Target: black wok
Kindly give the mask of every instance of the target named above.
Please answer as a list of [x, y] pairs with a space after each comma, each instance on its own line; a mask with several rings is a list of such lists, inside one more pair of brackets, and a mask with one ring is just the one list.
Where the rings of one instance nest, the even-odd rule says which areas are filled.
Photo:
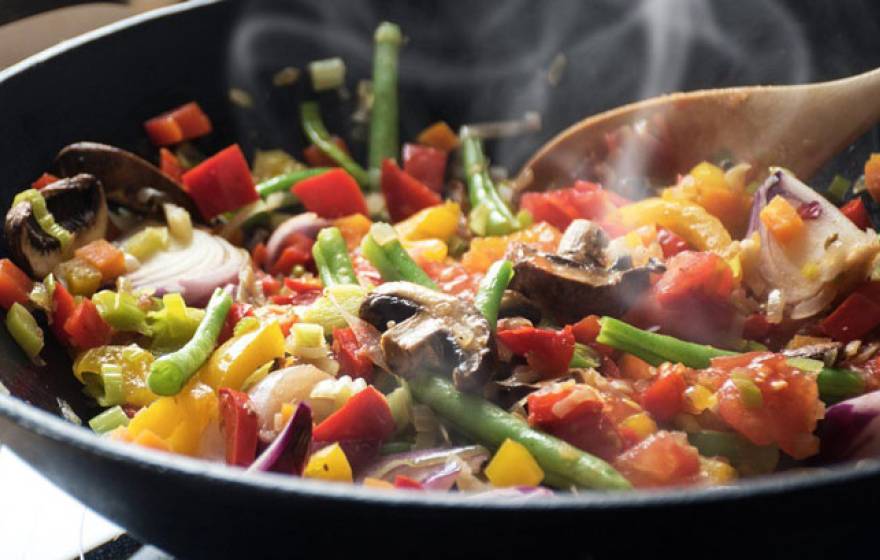
[[[588, 114], [664, 90], [835, 78], [880, 66], [880, 9], [869, 2], [696, 2], [690, 7], [700, 13], [711, 7], [720, 26], [707, 31], [699, 18], [689, 32], [701, 37], [682, 48], [675, 35], [651, 34], [632, 24], [633, 3], [562, 1], [534, 2], [383, 1], [359, 2], [317, 0], [297, 2], [192, 2], [139, 17], [61, 45], [0, 74], [0, 171], [3, 205], [44, 170], [60, 147], [84, 138], [116, 144], [153, 157], [140, 125], [144, 119], [183, 101], [197, 99], [215, 121], [216, 132], [202, 147], [208, 151], [239, 140], [250, 153], [254, 147], [302, 149], [293, 101], [301, 90], [271, 88], [271, 75], [282, 67], [338, 54], [347, 60], [350, 86], [369, 74], [371, 31], [381, 18], [399, 21], [411, 39], [401, 67], [403, 137], [411, 137], [424, 124], [441, 117], [453, 123], [506, 118], [537, 109], [544, 118], [543, 132], [495, 144], [495, 159], [514, 168], [547, 137]], [[868, 544], [872, 530], [860, 511], [880, 503], [880, 464], [873, 462], [801, 474], [785, 474], [724, 488], [624, 494], [583, 494], [542, 501], [507, 503], [407, 492], [390, 493], [267, 475], [250, 475], [217, 465], [106, 442], [59, 418], [59, 398], [84, 420], [96, 413], [73, 378], [66, 353], [49, 343], [47, 368], [31, 367], [4, 330], [0, 335], [0, 381], [16, 398], [0, 395], [0, 440], [64, 489], [142, 539], [183, 557], [230, 557], [327, 555], [500, 556], [569, 548], [584, 556], [607, 557], [620, 551], [708, 555], [734, 551], [809, 556], [853, 552]], [[852, 176], [876, 142], [870, 134], [836, 165]], [[559, 51], [567, 52], [567, 66], [557, 86], [549, 85], [545, 72]], [[228, 88], [242, 87], [254, 96], [258, 111], [229, 104]], [[341, 130], [347, 113], [330, 97], [323, 102], [332, 128]], [[673, 67], [650, 65], [658, 52], [678, 63]], [[663, 16], [677, 4], [667, 3], [653, 16], [662, 30]], [[725, 45], [711, 39], [717, 31], [730, 39]]]

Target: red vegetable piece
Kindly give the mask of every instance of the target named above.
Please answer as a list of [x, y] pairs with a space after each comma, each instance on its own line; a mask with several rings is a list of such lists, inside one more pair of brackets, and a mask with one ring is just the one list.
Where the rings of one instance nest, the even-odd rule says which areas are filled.
[[364, 196], [354, 178], [344, 170], [339, 167], [321, 174], [301, 181], [293, 186], [291, 190], [301, 201], [307, 210], [314, 212], [323, 218], [334, 219], [358, 213], [366, 215], [368, 213]]
[[565, 201], [561, 200], [560, 196], [551, 191], [546, 193], [531, 192], [523, 194], [520, 200], [520, 208], [529, 212], [535, 222], [546, 222], [563, 231], [577, 216], [572, 208], [566, 205]]
[[210, 120], [197, 103], [191, 102], [172, 110], [150, 119], [144, 123], [145, 130], [153, 143], [158, 146], [166, 146], [202, 136], [212, 131], [212, 125]]
[[614, 462], [614, 466], [636, 487], [650, 487], [665, 486], [684, 483], [698, 473], [700, 468], [698, 451], [687, 443], [687, 439], [683, 434], [661, 431], [650, 436], [640, 443], [621, 454]]
[[72, 345], [79, 349], [87, 349], [109, 344], [112, 328], [100, 315], [94, 303], [89, 299], [84, 299], [76, 308], [64, 324], [64, 330], [67, 334]]
[[39, 190], [50, 184], [55, 182], [59, 180], [59, 178], [52, 174], [48, 173], [43, 173], [39, 178], [32, 183], [31, 187], [35, 189]]
[[163, 147], [160, 150], [160, 169], [162, 172], [178, 182], [182, 182], [183, 169], [178, 159], [171, 151]]
[[66, 344], [70, 343], [69, 336], [64, 328], [67, 321], [76, 309], [76, 304], [73, 297], [63, 284], [56, 282], [52, 298], [52, 307], [51, 322], [50, 326], [57, 339], [61, 342]]
[[[531, 426], [537, 427], [583, 450], [611, 460], [621, 449], [621, 441], [613, 422], [604, 409], [604, 405], [601, 401], [573, 388], [568, 388], [560, 391], [531, 393], [526, 400], [529, 412], [528, 421]], [[569, 399], [573, 401], [569, 405], [565, 401]], [[559, 410], [563, 411], [562, 416], [558, 415]]]
[[657, 234], [657, 240], [663, 252], [664, 258], [669, 258], [685, 251], [690, 250], [689, 244], [682, 238], [676, 234], [665, 228], [659, 227]]
[[238, 145], [234, 144], [217, 153], [183, 175], [183, 181], [185, 188], [198, 207], [204, 219], [209, 220], [225, 212], [235, 210], [259, 199], [247, 161]]
[[543, 329], [532, 327], [521, 327], [497, 332], [498, 339], [514, 354], [524, 356], [531, 367], [546, 376], [558, 375], [567, 371], [574, 352], [575, 338], [571, 326], [567, 326], [562, 330]]
[[871, 221], [867, 211], [861, 198], [854, 198], [840, 208], [841, 212], [849, 218], [858, 228], [863, 229], [871, 227]]
[[0, 306], [8, 310], [15, 303], [26, 304], [29, 299], [29, 293], [33, 286], [33, 282], [28, 275], [8, 259], [0, 259]]
[[281, 287], [281, 282], [272, 276], [267, 274], [262, 278], [260, 280], [264, 295], [270, 296], [276, 294], [280, 291]]
[[300, 233], [293, 233], [286, 239], [287, 245], [269, 271], [273, 274], [277, 274], [288, 275], [296, 265], [304, 265], [312, 260], [312, 247], [314, 240]]
[[234, 332], [235, 325], [243, 318], [254, 314], [253, 306], [244, 303], [237, 302], [233, 303], [227, 316], [222, 330], [218, 338], [218, 345], [231, 338]]
[[439, 193], [443, 190], [447, 159], [447, 152], [428, 146], [406, 143], [403, 148], [403, 170], [412, 177], [428, 186], [432, 190]]
[[682, 396], [687, 386], [682, 371], [677, 368], [665, 371], [641, 394], [641, 404], [656, 420], [665, 421], [671, 420], [683, 410]]
[[225, 437], [226, 445], [226, 464], [248, 467], [255, 460], [258, 440], [258, 418], [256, 413], [253, 409], [247, 394], [227, 387], [219, 388], [219, 400], [221, 416], [221, 429]]
[[421, 483], [414, 479], [405, 475], [396, 475], [393, 484], [395, 488], [403, 489], [418, 490], [422, 490], [425, 488]]
[[859, 292], [854, 292], [849, 295], [831, 314], [822, 321], [821, 326], [824, 332], [835, 340], [845, 343], [862, 338], [880, 324], [880, 303]]
[[317, 426], [313, 432], [314, 440], [318, 442], [324, 441], [330, 442], [356, 440], [373, 441], [384, 441], [390, 437], [396, 429], [394, 420], [385, 397], [372, 386], [357, 393], [348, 400], [343, 407], [332, 414]]
[[265, 266], [265, 262], [268, 256], [268, 252], [265, 243], [260, 242], [252, 248], [251, 252], [251, 256], [254, 266], [261, 268]]
[[[310, 167], [334, 167], [339, 164], [331, 158], [316, 145], [312, 144], [303, 151], [303, 157]], [[331, 137], [332, 142], [341, 150], [347, 154], [350, 154], [349, 148], [343, 139], [335, 135]]]
[[381, 187], [392, 222], [398, 222], [425, 208], [441, 204], [441, 197], [423, 183], [399, 168], [396, 162], [391, 159], [387, 159], [382, 162], [381, 169]]
[[372, 361], [366, 351], [362, 348], [355, 335], [353, 329], [348, 327], [333, 329], [333, 351], [340, 364], [340, 372], [349, 375], [353, 378], [362, 378], [369, 382], [373, 380], [374, 369]]

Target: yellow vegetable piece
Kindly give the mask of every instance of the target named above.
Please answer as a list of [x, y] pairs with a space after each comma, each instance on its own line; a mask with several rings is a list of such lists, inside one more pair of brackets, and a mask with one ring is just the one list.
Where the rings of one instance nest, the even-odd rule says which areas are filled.
[[417, 263], [430, 262], [442, 262], [448, 256], [448, 247], [445, 242], [439, 239], [424, 239], [415, 241], [403, 241], [402, 245], [407, 252]]
[[637, 434], [641, 440], [645, 438], [657, 431], [657, 426], [654, 420], [645, 412], [641, 412], [630, 416], [623, 420], [620, 425], [631, 430]]
[[676, 200], [695, 203], [701, 206], [711, 214], [720, 219], [728, 231], [733, 233], [738, 237], [744, 233], [747, 226], [751, 208], [751, 196], [744, 191], [742, 181], [736, 181], [732, 185], [727, 175], [722, 169], [708, 162], [702, 162], [693, 168], [688, 175], [679, 184], [664, 190], [661, 196], [667, 200]]
[[536, 224], [518, 232], [505, 236], [481, 237], [475, 238], [471, 241], [469, 250], [462, 257], [462, 264], [467, 271], [472, 273], [477, 272], [485, 273], [494, 262], [503, 258], [510, 244], [516, 242], [527, 244], [541, 251], [555, 252], [562, 234], [553, 226], [545, 222], [540, 222]]
[[459, 140], [457, 136], [445, 121], [439, 121], [424, 129], [417, 137], [417, 142], [447, 152], [451, 151], [458, 146]]
[[305, 469], [303, 476], [307, 478], [312, 478], [340, 482], [352, 483], [352, 470], [343, 450], [337, 442], [318, 451], [312, 455]]
[[367, 487], [387, 489], [393, 489], [395, 488], [393, 484], [389, 482], [384, 480], [371, 477], [367, 477], [362, 481], [363, 486]]
[[446, 241], [456, 233], [461, 216], [461, 209], [458, 203], [447, 201], [447, 202], [424, 209], [395, 225], [398, 235], [402, 241], [412, 241], [426, 239], [438, 239]]
[[731, 236], [719, 219], [709, 213], [701, 206], [683, 201], [662, 199], [653, 197], [621, 207], [619, 210], [622, 221], [627, 227], [634, 228], [652, 224], [666, 228], [681, 237], [697, 250], [704, 251], [724, 252], [732, 242]]
[[245, 380], [259, 367], [268, 361], [283, 357], [285, 351], [284, 336], [279, 324], [274, 321], [263, 325], [257, 329], [232, 338], [219, 347], [211, 356], [206, 367], [202, 369], [201, 380], [214, 388], [227, 387], [237, 390], [241, 388]]
[[100, 376], [102, 364], [115, 364], [121, 368], [123, 375], [123, 393], [124, 403], [136, 406], [146, 406], [159, 398], [148, 387], [146, 381], [154, 358], [150, 352], [133, 344], [128, 346], [116, 345], [110, 345], [93, 348], [79, 354], [75, 360], [73, 368], [74, 374], [79, 381], [84, 383], [84, 373], [91, 373]]
[[102, 275], [99, 270], [79, 257], [76, 257], [67, 261], [58, 264], [54, 271], [56, 276], [64, 281], [71, 293], [75, 295], [90, 296], [100, 288], [102, 281]]
[[710, 483], [715, 485], [728, 483], [734, 481], [738, 476], [736, 469], [726, 462], [720, 459], [700, 457], [700, 469]]
[[777, 195], [760, 211], [760, 218], [763, 224], [779, 243], [784, 244], [788, 244], [801, 237], [804, 230], [804, 223], [797, 211], [786, 199], [781, 196]]
[[129, 438], [137, 442], [144, 432], [151, 432], [166, 444], [170, 451], [193, 456], [198, 453], [203, 433], [209, 424], [218, 418], [218, 399], [212, 388], [193, 379], [178, 395], [171, 397], [160, 397], [147, 407], [138, 412], [132, 419], [127, 428]]
[[363, 238], [369, 231], [372, 225], [372, 221], [367, 217], [362, 214], [354, 214], [334, 220], [333, 225], [339, 228], [349, 250], [351, 250], [359, 246]]
[[483, 472], [495, 487], [519, 486], [517, 485], [536, 486], [544, 479], [544, 473], [534, 458], [522, 444], [507, 438], [502, 444]]

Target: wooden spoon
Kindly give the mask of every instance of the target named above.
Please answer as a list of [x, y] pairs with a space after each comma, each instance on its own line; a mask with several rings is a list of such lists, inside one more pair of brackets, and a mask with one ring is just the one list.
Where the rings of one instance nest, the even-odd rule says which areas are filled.
[[627, 177], [646, 176], [663, 184], [672, 184], [677, 173], [685, 173], [698, 162], [719, 157], [752, 164], [756, 176], [764, 176], [769, 165], [785, 167], [804, 180], [808, 179], [831, 158], [872, 127], [880, 118], [880, 68], [863, 74], [830, 82], [787, 86], [755, 86], [676, 93], [634, 103], [589, 117], [565, 130], [542, 147], [524, 166], [521, 180], [540, 190], [568, 184], [574, 179], [612, 180]]

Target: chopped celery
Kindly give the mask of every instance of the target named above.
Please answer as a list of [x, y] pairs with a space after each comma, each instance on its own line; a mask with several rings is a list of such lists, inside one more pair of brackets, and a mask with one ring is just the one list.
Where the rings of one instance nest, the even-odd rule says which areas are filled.
[[335, 328], [342, 328], [348, 326], [344, 314], [345, 313], [356, 316], [363, 301], [367, 294], [367, 290], [358, 285], [350, 284], [342, 284], [325, 288], [323, 295], [310, 305], [303, 308], [299, 315], [303, 322], [310, 323], [315, 323], [322, 326], [325, 332], [331, 332]]
[[322, 91], [340, 88], [344, 84], [346, 69], [345, 65], [342, 59], [337, 57], [326, 59], [313, 61], [309, 63], [308, 68], [312, 82], [315, 91]]
[[851, 181], [840, 175], [835, 175], [830, 184], [827, 191], [827, 196], [834, 204], [841, 204], [845, 199], [846, 195], [849, 190], [852, 183]]
[[204, 310], [186, 307], [185, 303], [181, 295], [176, 293], [163, 295], [162, 301], [163, 305], [161, 310], [151, 312], [147, 314], [148, 325], [152, 333], [153, 339], [153, 347], [160, 351], [172, 351], [184, 345], [194, 334], [204, 315]]
[[123, 404], [125, 402], [124, 379], [124, 372], [120, 365], [112, 363], [102, 363], [100, 375], [91, 372], [87, 372], [82, 376], [86, 384], [86, 392], [96, 399], [99, 405], [106, 407]]
[[146, 321], [146, 313], [138, 304], [138, 300], [133, 294], [126, 292], [116, 292], [109, 290], [103, 290], [93, 295], [91, 299], [96, 306], [102, 318], [116, 330], [126, 332], [136, 332], [147, 335], [151, 333]]
[[76, 257], [72, 259], [58, 264], [55, 270], [55, 274], [64, 281], [71, 293], [75, 295], [89, 296], [100, 288], [102, 280], [102, 273], [96, 268], [82, 259]]
[[38, 356], [44, 345], [44, 339], [43, 332], [30, 312], [23, 306], [16, 302], [8, 310], [5, 322], [7, 330], [29, 358], [33, 359]]
[[403, 431], [411, 424], [412, 418], [412, 397], [407, 383], [403, 380], [401, 385], [386, 396], [387, 401], [396, 425], [398, 433]]
[[601, 357], [594, 349], [586, 345], [580, 343], [576, 343], [575, 348], [569, 367], [572, 368], [598, 368], [601, 364]]
[[129, 419], [121, 407], [117, 405], [106, 410], [89, 421], [89, 425], [92, 430], [99, 434], [105, 434], [117, 428], [129, 425]]
[[33, 216], [43, 231], [57, 240], [63, 250], [67, 249], [72, 241], [73, 234], [55, 221], [54, 217], [48, 209], [46, 203], [45, 199], [39, 191], [35, 189], [28, 189], [17, 194], [13, 202], [13, 206], [25, 201], [30, 204]]
[[322, 326], [318, 324], [308, 323], [295, 323], [292, 327], [292, 332], [296, 347], [319, 347], [325, 344], [324, 330]]
[[42, 282], [35, 282], [29, 296], [30, 301], [36, 306], [48, 314], [52, 313], [52, 303], [55, 286], [55, 279], [54, 275], [50, 273]]
[[142, 262], [148, 259], [161, 250], [167, 248], [169, 239], [169, 232], [167, 227], [155, 226], [145, 228], [128, 238], [122, 245], [122, 249], [126, 252], [132, 255]]
[[239, 336], [255, 330], [260, 327], [260, 321], [256, 317], [248, 316], [239, 320], [235, 325], [233, 331], [233, 336]]

